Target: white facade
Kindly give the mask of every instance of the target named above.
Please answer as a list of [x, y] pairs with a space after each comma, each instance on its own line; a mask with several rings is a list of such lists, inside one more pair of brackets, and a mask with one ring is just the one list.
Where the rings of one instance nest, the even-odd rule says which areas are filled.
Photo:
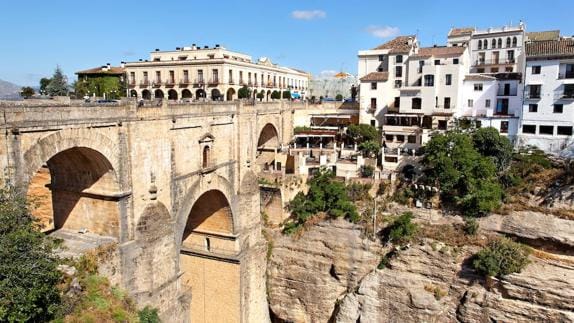
[[309, 84], [310, 74], [289, 68], [276, 65], [266, 58], [262, 58], [253, 63], [251, 56], [227, 50], [217, 45], [212, 48], [206, 47], [202, 48], [194, 46], [178, 48], [174, 51], [155, 51], [150, 54], [150, 60], [126, 63], [125, 68], [128, 81], [128, 96], [146, 99], [165, 98], [172, 100], [185, 99], [195, 99], [232, 100], [237, 99], [238, 90], [245, 85], [253, 91], [253, 97], [258, 93], [264, 93], [264, 100], [269, 100], [272, 92], [276, 91], [280, 92], [290, 90], [293, 96], [302, 98], [306, 96]]
[[514, 72], [522, 72], [524, 65], [524, 52], [523, 48], [525, 35], [523, 24], [515, 27], [511, 26], [507, 26], [498, 28], [491, 28], [484, 30], [477, 30], [472, 33], [470, 43], [472, 66], [471, 73], [491, 73]]
[[[532, 145], [548, 152], [557, 152], [566, 148], [573, 143], [572, 133], [574, 125], [574, 52], [570, 55], [560, 58], [552, 57], [546, 58], [533, 56], [527, 58], [526, 67], [526, 87], [520, 131], [519, 142], [520, 146]], [[570, 42], [574, 45], [574, 41]]]

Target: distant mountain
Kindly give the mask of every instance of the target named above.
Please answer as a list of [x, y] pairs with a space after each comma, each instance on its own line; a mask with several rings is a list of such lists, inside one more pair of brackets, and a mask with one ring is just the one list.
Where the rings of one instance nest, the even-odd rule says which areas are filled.
[[19, 93], [21, 89], [21, 86], [16, 85], [12, 83], [6, 81], [0, 80], [0, 98], [15, 98], [19, 97]]

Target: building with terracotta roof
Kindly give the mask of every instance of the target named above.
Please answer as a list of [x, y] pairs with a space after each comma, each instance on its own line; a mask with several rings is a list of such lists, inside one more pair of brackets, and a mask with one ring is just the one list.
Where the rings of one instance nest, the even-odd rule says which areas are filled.
[[[93, 68], [76, 72], [78, 79], [78, 83], [75, 90], [80, 92], [75, 95], [82, 96], [84, 95], [97, 97], [116, 98], [125, 96], [126, 92], [125, 90], [126, 86], [125, 81], [125, 69], [123, 65], [116, 67], [108, 63], [100, 67]], [[115, 86], [105, 86], [103, 80], [105, 78], [117, 78], [117, 82], [114, 82]]]
[[370, 50], [361, 50], [358, 54], [358, 77], [360, 82], [359, 93], [359, 100], [361, 108], [360, 115], [360, 122], [377, 126], [381, 126], [384, 114], [389, 110], [394, 108], [395, 100], [400, 94], [399, 90], [406, 82], [406, 63], [409, 56], [414, 53], [418, 45], [416, 36], [412, 35], [399, 36]]
[[526, 49], [525, 90], [518, 144], [520, 146], [533, 145], [547, 152], [560, 152], [573, 144], [574, 114], [574, 39], [570, 38], [556, 37], [555, 32], [544, 32], [542, 33], [529, 33], [529, 40], [525, 45]]

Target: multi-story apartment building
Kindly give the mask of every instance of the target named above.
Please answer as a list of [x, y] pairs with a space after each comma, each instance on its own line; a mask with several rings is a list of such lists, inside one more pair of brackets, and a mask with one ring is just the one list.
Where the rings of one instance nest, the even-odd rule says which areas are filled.
[[155, 98], [166, 98], [171, 100], [190, 99], [235, 100], [240, 87], [246, 86], [253, 90], [253, 98], [258, 93], [263, 92], [267, 101], [271, 96], [271, 92], [290, 90], [294, 98], [305, 98], [309, 83], [310, 75], [302, 71], [273, 64], [268, 58], [262, 58], [254, 63], [251, 56], [228, 50], [218, 45], [212, 48], [206, 46], [202, 48], [193, 46], [178, 48], [174, 51], [161, 51], [157, 49], [150, 54], [150, 60], [126, 63], [125, 67], [128, 83], [128, 96], [149, 100]]
[[[469, 47], [471, 62], [469, 69], [469, 74], [465, 77], [462, 89], [463, 97], [461, 108], [456, 116], [458, 118], [468, 118], [476, 120], [478, 125], [482, 127], [494, 127], [501, 133], [507, 135], [509, 139], [514, 140], [518, 131], [518, 125], [522, 106], [524, 55], [523, 45], [525, 40], [524, 27], [521, 23], [519, 26], [506, 26], [498, 28], [489, 28], [485, 30], [476, 30], [472, 28], [452, 29], [449, 33], [449, 46], [456, 46], [462, 42]], [[465, 30], [464, 35], [451, 38], [451, 34], [460, 34], [459, 30]]]
[[358, 54], [358, 77], [360, 81], [359, 98], [361, 110], [360, 113], [360, 123], [370, 124], [374, 126], [379, 126], [383, 124], [383, 116], [391, 109], [395, 108], [398, 101], [394, 99], [399, 97], [401, 88], [406, 82], [406, 65], [408, 57], [413, 54], [418, 46], [416, 36], [412, 35], [410, 36], [400, 36], [375, 48], [368, 50], [361, 50]]
[[526, 61], [524, 102], [518, 142], [519, 146], [533, 145], [547, 152], [557, 152], [565, 148], [573, 142], [574, 112], [574, 38], [559, 37], [559, 30], [550, 32], [529, 34], [526, 44]]

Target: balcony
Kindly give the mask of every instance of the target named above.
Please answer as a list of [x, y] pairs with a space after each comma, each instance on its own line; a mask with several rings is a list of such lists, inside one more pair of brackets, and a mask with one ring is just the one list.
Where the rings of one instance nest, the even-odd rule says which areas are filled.
[[208, 85], [213, 86], [215, 86], [219, 84], [219, 79], [217, 78], [213, 78], [209, 80]]
[[235, 83], [236, 82], [232, 79], [230, 79], [228, 83], [230, 85], [234, 85]]
[[170, 79], [166, 81], [165, 84], [166, 87], [173, 87], [175, 84], [175, 79]]
[[539, 92], [532, 92], [526, 91], [524, 95], [524, 98], [530, 100], [537, 100], [541, 98], [541, 93]]
[[558, 100], [574, 100], [574, 92], [572, 91], [565, 91], [563, 92], [558, 92], [556, 96], [555, 94], [555, 99]]
[[148, 87], [150, 84], [148, 80], [142, 80], [139, 85], [141, 86], [139, 87]]
[[499, 65], [506, 65], [515, 64], [517, 60], [513, 59], [505, 59], [507, 60], [501, 59], [494, 59], [488, 60], [480, 59], [475, 61], [473, 66], [480, 66]]
[[204, 79], [202, 78], [197, 78], [199, 79], [195, 79], [194, 84], [194, 86], [199, 87], [199, 86], [203, 86], [205, 83]]
[[136, 86], [136, 82], [135, 80], [131, 80], [128, 84], [129, 89], [130, 88], [134, 88]]
[[506, 90], [503, 88], [499, 88], [497, 92], [497, 96], [517, 96], [517, 89]]
[[183, 78], [185, 79], [181, 79], [179, 83], [180, 86], [185, 87], [189, 85], [190, 83], [189, 79], [187, 78]]
[[562, 80], [565, 79], [574, 79], [574, 72], [568, 72], [564, 73], [560, 73], [558, 76], [558, 79]]
[[254, 84], [250, 81], [248, 81], [247, 85], [250, 87], [254, 86], [252, 85]]
[[153, 88], [157, 88], [161, 87], [162, 83], [161, 80], [157, 80], [153, 82], [152, 85]]

